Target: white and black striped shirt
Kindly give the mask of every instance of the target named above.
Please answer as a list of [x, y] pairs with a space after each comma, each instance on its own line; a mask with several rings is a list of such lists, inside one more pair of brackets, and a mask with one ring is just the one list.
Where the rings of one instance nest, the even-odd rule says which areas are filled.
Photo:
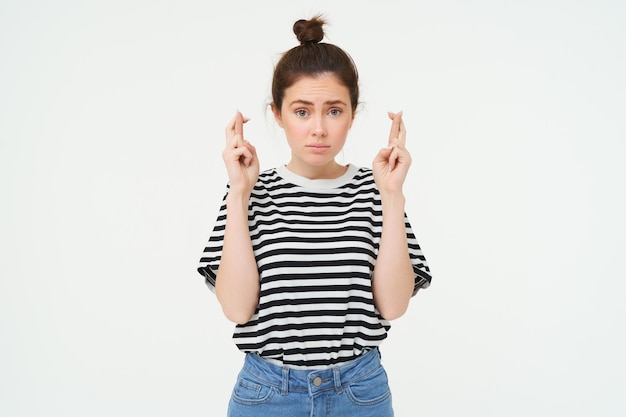
[[[337, 179], [311, 180], [295, 175], [283, 166], [262, 172], [253, 190], [249, 204], [248, 220], [251, 238], [260, 276], [260, 296], [258, 308], [248, 323], [236, 326], [233, 339], [241, 351], [259, 353], [262, 357], [296, 368], [322, 368], [353, 359], [365, 350], [378, 346], [386, 337], [391, 324], [381, 317], [373, 302], [371, 282], [382, 230], [382, 209], [379, 193], [375, 185], [371, 169], [349, 165], [346, 173]], [[226, 205], [224, 199], [214, 228], [197, 269], [205, 277], [207, 285], [213, 291], [223, 243], [226, 214]], [[428, 266], [405, 215], [406, 229], [410, 256], [415, 274], [414, 293], [429, 286], [431, 278]]]

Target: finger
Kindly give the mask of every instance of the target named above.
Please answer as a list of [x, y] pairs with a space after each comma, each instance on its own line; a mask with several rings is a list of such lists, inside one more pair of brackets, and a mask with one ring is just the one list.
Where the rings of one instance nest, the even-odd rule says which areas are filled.
[[392, 151], [389, 156], [389, 166], [391, 171], [400, 163], [404, 161], [408, 160], [409, 156], [408, 152], [405, 147], [403, 142], [399, 138], [392, 147]]
[[399, 128], [398, 141], [400, 143], [403, 145], [406, 143], [406, 130], [405, 125], [403, 120], [401, 119]]
[[225, 129], [225, 136], [227, 144], [228, 144], [234, 135], [235, 125], [237, 117], [236, 113], [231, 120], [230, 120]]
[[236, 135], [233, 132], [231, 135], [227, 137], [227, 142], [226, 147], [231, 149], [235, 149], [238, 147], [239, 139], [240, 141], [240, 136]]
[[[231, 120], [230, 120], [225, 129], [227, 133], [230, 132], [234, 133], [235, 125], [237, 118], [241, 113], [238, 110], [236, 113]], [[251, 119], [242, 115], [241, 114], [243, 121], [244, 124], [248, 122]]]
[[240, 147], [236, 147], [231, 150], [234, 159], [238, 159], [243, 162], [245, 166], [248, 166], [250, 162], [256, 158], [257, 154], [256, 149], [251, 143], [246, 140], [243, 140], [243, 145]]
[[392, 152], [393, 152], [393, 148], [391, 147], [387, 147], [379, 150], [374, 160], [377, 164], [378, 163], [382, 162], [387, 163]]
[[234, 161], [243, 162], [250, 161], [254, 156], [250, 150], [244, 146], [238, 147], [233, 149], [229, 152], [226, 153], [226, 158], [230, 161]]
[[246, 148], [244, 148], [244, 150], [241, 155], [240, 160], [243, 164], [246, 167], [250, 166], [250, 165], [254, 158], [254, 155]]
[[389, 162], [388, 164], [390, 173], [396, 167], [398, 158], [399, 156], [397, 147], [394, 147], [392, 152], [389, 157]]
[[392, 144], [399, 136], [400, 132], [400, 126], [402, 119], [402, 112], [395, 113], [388, 112], [388, 115], [392, 122], [388, 140], [388, 144]]
[[388, 112], [388, 115], [392, 122], [388, 139], [388, 144], [391, 145], [395, 140], [398, 136], [399, 130], [399, 121], [397, 117], [397, 114], [391, 113], [393, 112]]
[[244, 140], [244, 145], [252, 154], [254, 157], [256, 154], [256, 149], [251, 143], [246, 140]]
[[394, 169], [400, 165], [403, 165], [407, 170], [410, 165], [412, 161], [410, 153], [407, 150], [402, 143], [398, 142], [393, 149], [394, 152], [390, 155], [389, 159], [390, 163], [390, 170]]
[[237, 147], [239, 147], [243, 145], [243, 126], [244, 120], [243, 116], [240, 111], [237, 111], [235, 118], [234, 129], [234, 134], [238, 139], [237, 143]]

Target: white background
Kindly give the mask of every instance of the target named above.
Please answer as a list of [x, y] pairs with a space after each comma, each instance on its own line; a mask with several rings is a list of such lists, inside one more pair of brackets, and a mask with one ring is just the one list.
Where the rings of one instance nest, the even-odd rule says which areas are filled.
[[626, 3], [617, 0], [439, 1], [249, 1], [225, 2], [156, 0], [72, 1], [2, 1], [0, 8], [0, 416], [222, 416], [243, 357], [230, 340], [232, 328], [195, 268], [214, 220], [226, 181], [221, 156], [224, 127], [237, 108], [252, 119], [245, 134], [258, 149], [263, 169], [285, 162], [289, 151], [267, 108], [272, 68], [281, 52], [297, 44], [290, 28], [295, 20], [321, 12], [328, 16], [327, 40], [345, 48], [359, 65], [363, 102], [340, 161], [367, 165], [386, 140], [389, 124], [385, 111], [404, 111], [413, 163], [406, 185], [407, 211], [434, 274], [431, 288], [418, 294], [406, 315], [397, 321], [382, 348], [398, 416], [622, 416], [626, 414], [625, 266], [626, 90]]

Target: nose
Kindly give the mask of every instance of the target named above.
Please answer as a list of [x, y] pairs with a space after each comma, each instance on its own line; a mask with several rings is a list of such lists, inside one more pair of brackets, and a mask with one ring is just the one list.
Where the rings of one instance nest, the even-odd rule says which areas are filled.
[[315, 124], [313, 132], [314, 137], [323, 137], [327, 136], [327, 132], [323, 116], [319, 116], [315, 118]]

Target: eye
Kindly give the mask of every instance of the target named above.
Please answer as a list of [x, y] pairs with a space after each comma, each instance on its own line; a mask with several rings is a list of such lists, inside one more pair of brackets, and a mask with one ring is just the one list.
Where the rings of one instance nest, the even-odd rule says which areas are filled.
[[308, 111], [305, 109], [299, 109], [295, 111], [296, 116], [300, 117], [304, 117], [308, 116]]
[[342, 112], [342, 110], [337, 108], [334, 108], [330, 110], [329, 113], [331, 116], [339, 116]]

